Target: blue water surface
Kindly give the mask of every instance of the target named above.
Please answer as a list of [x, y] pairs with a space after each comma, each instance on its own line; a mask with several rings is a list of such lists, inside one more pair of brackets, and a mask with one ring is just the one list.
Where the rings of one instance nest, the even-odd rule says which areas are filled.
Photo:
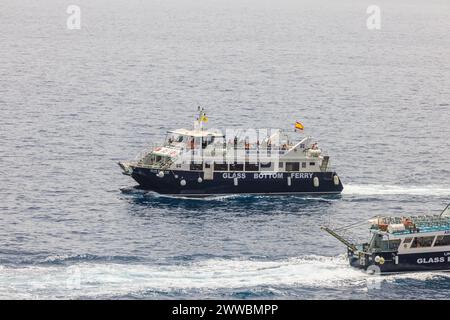
[[[442, 272], [385, 276], [374, 285], [367, 275], [346, 265], [345, 248], [318, 228], [325, 223], [344, 225], [382, 214], [398, 215], [438, 213], [450, 200], [450, 3], [446, 1], [378, 1], [382, 16], [381, 30], [368, 30], [366, 25], [368, 1], [208, 0], [190, 1], [80, 0], [81, 30], [67, 30], [67, 4], [57, 0], [30, 1], [2, 0], [0, 17], [0, 298], [147, 299], [207, 298], [242, 299], [448, 299], [450, 275]], [[198, 103], [206, 108], [211, 128], [291, 128], [297, 119], [305, 125], [305, 135], [313, 135], [330, 157], [346, 188], [341, 196], [219, 196], [206, 199], [180, 199], [134, 189], [135, 182], [120, 173], [119, 160], [132, 158], [148, 145], [161, 140], [168, 129], [191, 126]], [[353, 232], [355, 237], [365, 240], [369, 234], [365, 224]]]

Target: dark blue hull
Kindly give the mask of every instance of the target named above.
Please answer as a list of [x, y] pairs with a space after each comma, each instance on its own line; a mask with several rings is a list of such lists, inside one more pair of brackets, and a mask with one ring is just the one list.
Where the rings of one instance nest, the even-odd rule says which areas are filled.
[[[203, 172], [166, 170], [163, 177], [158, 176], [158, 170], [145, 168], [135, 167], [131, 175], [139, 184], [141, 189], [151, 190], [163, 194], [170, 194], [188, 196], [203, 196], [223, 194], [238, 194], [242, 193], [247, 194], [339, 194], [344, 189], [340, 180], [336, 186], [334, 179], [335, 172], [316, 172], [312, 173], [286, 172], [273, 173], [249, 172], [214, 172], [212, 180], [206, 180]], [[316, 176], [319, 180], [319, 185], [315, 187], [313, 180]]]
[[[359, 269], [378, 271], [381, 273], [399, 273], [404, 272], [445, 271], [450, 270], [450, 251], [443, 251], [441, 252], [418, 253], [402, 254], [398, 254], [395, 252], [389, 252], [375, 253], [371, 255], [366, 255], [362, 264], [360, 257], [356, 256], [351, 252], [349, 252], [349, 257], [350, 265]], [[384, 263], [380, 264], [375, 262], [375, 256], [383, 257]]]

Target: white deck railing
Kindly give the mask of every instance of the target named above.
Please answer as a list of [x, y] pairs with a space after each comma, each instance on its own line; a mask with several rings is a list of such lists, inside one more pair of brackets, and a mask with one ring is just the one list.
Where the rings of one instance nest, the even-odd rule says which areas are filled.
[[[269, 148], [266, 146], [255, 146], [248, 148], [237, 146], [235, 149], [234, 145], [227, 145], [226, 150], [221, 143], [220, 145], [210, 145], [205, 148], [198, 148], [191, 149], [186, 147], [182, 148], [177, 147], [173, 149], [180, 151], [175, 162], [214, 162], [218, 163], [231, 162], [266, 163], [271, 162], [276, 163], [280, 161], [280, 157], [291, 151], [293, 145], [285, 149], [278, 146], [272, 146]], [[136, 155], [135, 161], [144, 167], [161, 168], [165, 168], [171, 165], [175, 161], [162, 161], [149, 165], [141, 162], [147, 155], [156, 148], [161, 147], [161, 145], [153, 144], [147, 147]], [[320, 158], [317, 156], [308, 156], [307, 150], [299, 149], [297, 152], [298, 156], [304, 156], [296, 160], [300, 162], [316, 161]], [[319, 169], [322, 171], [329, 171], [333, 169], [329, 164], [324, 168]], [[171, 148], [170, 144], [163, 147]]]

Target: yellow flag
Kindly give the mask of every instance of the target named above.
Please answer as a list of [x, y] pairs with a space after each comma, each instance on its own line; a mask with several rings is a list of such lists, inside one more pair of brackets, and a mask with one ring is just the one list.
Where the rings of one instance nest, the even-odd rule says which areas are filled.
[[209, 121], [208, 120], [208, 119], [204, 113], [201, 117], [200, 121], [205, 122]]
[[298, 121], [296, 121], [295, 125], [295, 129], [303, 130], [304, 128], [303, 124]]

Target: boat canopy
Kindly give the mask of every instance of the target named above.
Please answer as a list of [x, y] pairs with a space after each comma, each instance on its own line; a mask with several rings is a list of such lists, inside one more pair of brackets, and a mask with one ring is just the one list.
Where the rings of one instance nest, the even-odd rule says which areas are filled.
[[173, 157], [177, 156], [180, 152], [179, 150], [173, 148], [163, 147], [158, 147], [152, 150], [152, 154], [164, 157]]

